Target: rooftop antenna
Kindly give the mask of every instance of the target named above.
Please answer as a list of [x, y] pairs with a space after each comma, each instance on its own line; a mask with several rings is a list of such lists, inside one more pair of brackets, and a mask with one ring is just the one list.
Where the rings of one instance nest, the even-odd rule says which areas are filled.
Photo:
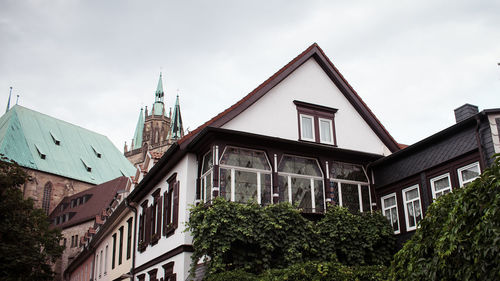
[[12, 86], [11, 85], [10, 90], [9, 97], [6, 109], [6, 113], [7, 113], [10, 107], [10, 103], [12, 90]]

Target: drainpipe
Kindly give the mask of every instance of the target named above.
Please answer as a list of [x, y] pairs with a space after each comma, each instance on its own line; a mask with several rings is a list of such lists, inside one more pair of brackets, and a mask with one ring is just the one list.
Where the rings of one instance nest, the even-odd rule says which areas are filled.
[[480, 127], [481, 123], [479, 114], [478, 113], [475, 117], [476, 122], [475, 135], [476, 140], [479, 152], [480, 157], [480, 161], [481, 171], [482, 171], [486, 168], [486, 164], [484, 160], [484, 153], [481, 141], [480, 133]]
[[137, 220], [137, 210], [136, 203], [134, 202], [130, 202], [128, 198], [129, 197], [125, 198], [125, 203], [128, 208], [134, 212], [134, 231], [132, 247], [132, 267], [130, 271], [131, 274], [130, 279], [131, 281], [135, 280], [135, 271], [134, 273], [135, 267], [135, 261], [136, 245], [135, 240], [136, 240]]

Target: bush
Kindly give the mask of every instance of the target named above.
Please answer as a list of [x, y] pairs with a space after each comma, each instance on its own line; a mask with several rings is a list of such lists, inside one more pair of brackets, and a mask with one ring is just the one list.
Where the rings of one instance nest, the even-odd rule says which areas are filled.
[[500, 280], [500, 161], [498, 157], [489, 169], [485, 170], [479, 179], [463, 188], [441, 197], [430, 206], [425, 217], [414, 235], [395, 256], [390, 271], [390, 280]]

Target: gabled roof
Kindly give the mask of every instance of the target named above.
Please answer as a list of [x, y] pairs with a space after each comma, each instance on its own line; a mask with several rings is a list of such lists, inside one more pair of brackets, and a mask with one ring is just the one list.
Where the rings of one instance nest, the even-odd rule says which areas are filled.
[[315, 42], [303, 52], [286, 65], [251, 92], [236, 103], [191, 132], [183, 138], [179, 140], [179, 144], [186, 142], [196, 135], [204, 128], [209, 126], [214, 127], [220, 127], [227, 123], [254, 103], [268, 92], [309, 59], [312, 58], [316, 61], [358, 112], [371, 128], [389, 149], [390, 151], [394, 152], [400, 149], [399, 145], [355, 91], [329, 59]]
[[107, 137], [83, 128], [21, 106], [16, 105], [0, 118], [0, 153], [15, 161], [20, 165], [27, 168], [41, 171], [88, 183], [99, 184], [121, 176], [129, 176], [135, 174], [135, 168], [110, 141]]
[[[108, 207], [118, 191], [127, 189], [129, 178], [123, 176], [101, 184], [89, 189], [64, 198], [63, 199], [52, 212], [49, 217], [52, 221], [52, 225], [64, 229], [89, 220], [94, 219], [96, 215], [100, 214]], [[70, 219], [62, 224], [54, 225], [53, 219], [64, 214], [70, 213]], [[73, 207], [71, 205], [71, 201], [83, 197], [87, 198], [85, 202]], [[65, 207], [61, 211], [61, 205]]]

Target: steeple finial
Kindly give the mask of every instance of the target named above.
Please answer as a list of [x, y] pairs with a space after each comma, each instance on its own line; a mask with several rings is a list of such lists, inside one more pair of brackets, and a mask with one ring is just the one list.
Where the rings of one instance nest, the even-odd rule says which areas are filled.
[[[7, 113], [10, 108], [10, 103], [12, 91], [12, 87], [10, 87], [10, 89], [8, 101], [6, 109], [6, 111]], [[17, 105], [17, 102], [16, 103]]]
[[182, 120], [181, 116], [179, 99], [179, 95], [177, 95], [173, 113], [171, 119], [171, 130], [170, 137], [172, 140], [176, 140], [182, 138], [184, 135]]
[[163, 109], [164, 107], [164, 94], [162, 78], [162, 72], [160, 72], [159, 80], [155, 94], [155, 101], [152, 108], [151, 113], [153, 115], [164, 115], [165, 113]]

